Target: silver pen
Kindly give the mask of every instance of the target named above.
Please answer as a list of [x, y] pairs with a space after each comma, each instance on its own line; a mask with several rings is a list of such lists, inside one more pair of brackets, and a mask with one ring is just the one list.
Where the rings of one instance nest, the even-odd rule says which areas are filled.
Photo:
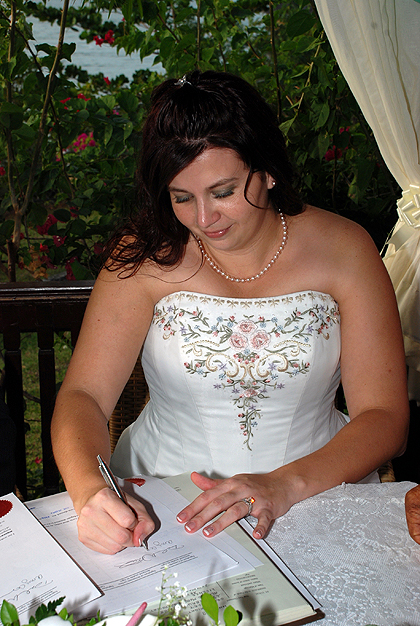
[[[103, 459], [99, 453], [97, 459], [99, 463], [99, 469], [108, 487], [117, 494], [117, 495], [133, 512], [137, 516], [136, 512], [130, 505], [127, 500], [126, 495], [119, 485], [114, 475], [108, 465]], [[147, 550], [148, 548], [144, 540], [139, 544]]]

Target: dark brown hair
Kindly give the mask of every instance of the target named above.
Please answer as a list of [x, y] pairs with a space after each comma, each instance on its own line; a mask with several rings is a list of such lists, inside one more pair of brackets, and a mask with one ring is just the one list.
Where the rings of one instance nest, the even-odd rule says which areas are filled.
[[233, 149], [250, 169], [250, 173], [266, 172], [274, 178], [276, 185], [270, 192], [271, 207], [288, 215], [296, 215], [302, 211], [302, 202], [293, 186], [293, 170], [288, 157], [284, 139], [272, 110], [256, 90], [244, 80], [234, 75], [212, 71], [201, 72], [197, 70], [186, 75], [183, 80], [168, 79], [157, 87], [152, 94], [151, 109], [144, 125], [141, 155], [136, 175], [137, 189], [137, 202], [130, 218], [111, 238], [106, 248], [107, 266], [115, 270], [127, 269], [133, 274], [145, 260], [149, 259], [164, 267], [172, 267], [181, 262], [190, 233], [177, 219], [172, 209], [168, 187], [173, 178], [206, 149], [212, 147]]

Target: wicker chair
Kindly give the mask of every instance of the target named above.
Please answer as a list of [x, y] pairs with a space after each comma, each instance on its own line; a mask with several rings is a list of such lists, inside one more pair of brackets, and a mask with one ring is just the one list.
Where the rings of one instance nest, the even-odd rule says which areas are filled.
[[111, 451], [113, 451], [118, 440], [121, 434], [125, 428], [135, 421], [147, 402], [149, 398], [148, 390], [141, 363], [141, 355], [138, 360], [113, 412], [108, 423], [111, 446]]

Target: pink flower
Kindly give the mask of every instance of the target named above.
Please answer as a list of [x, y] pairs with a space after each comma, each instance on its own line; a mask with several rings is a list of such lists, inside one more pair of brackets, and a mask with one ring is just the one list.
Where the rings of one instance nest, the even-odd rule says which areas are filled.
[[96, 34], [93, 38], [96, 44], [97, 45], [102, 46], [105, 40], [97, 35]]
[[248, 345], [248, 341], [246, 337], [238, 333], [233, 333], [230, 338], [230, 343], [233, 348], [243, 349], [244, 348]]
[[326, 151], [324, 158], [328, 162], [336, 159], [340, 159], [342, 156], [342, 150], [334, 145], [333, 147]]
[[51, 260], [47, 255], [44, 255], [40, 257], [41, 262], [47, 266], [47, 268], [52, 269], [56, 269], [56, 267]]
[[264, 331], [259, 331], [252, 335], [252, 336], [250, 340], [251, 345], [254, 349], [259, 350], [263, 348], [269, 344], [270, 342], [270, 336]]
[[257, 391], [254, 390], [256, 389], [246, 389], [243, 395], [246, 397], [251, 397], [257, 395]]
[[111, 45], [115, 44], [114, 43], [114, 34], [113, 30], [110, 29], [105, 35], [104, 40]]
[[243, 333], [248, 334], [252, 332], [257, 328], [255, 324], [253, 322], [244, 320], [238, 324], [238, 330]]
[[5, 168], [2, 166], [0, 166], [0, 176], [5, 176], [6, 172]]
[[66, 237], [67, 236], [62, 237], [57, 235], [54, 235], [53, 238], [54, 244], [56, 247], [60, 247], [61, 246], [65, 243]]
[[72, 268], [72, 263], [78, 258], [74, 256], [66, 262], [65, 266], [66, 270], [66, 279], [69, 280], [75, 280], [75, 277]]
[[79, 93], [77, 96], [78, 99], [81, 99], [85, 101], [89, 101], [91, 99], [89, 98], [82, 93]]
[[41, 462], [42, 464], [42, 458], [41, 458], [37, 456], [36, 455], [34, 462], [39, 465]]
[[104, 81], [108, 86], [112, 83], [111, 82], [108, 77], [104, 77]]
[[38, 234], [42, 235], [46, 235], [52, 225], [58, 222], [57, 218], [53, 215], [49, 214], [46, 221], [43, 225], [39, 225], [37, 226], [37, 230]]

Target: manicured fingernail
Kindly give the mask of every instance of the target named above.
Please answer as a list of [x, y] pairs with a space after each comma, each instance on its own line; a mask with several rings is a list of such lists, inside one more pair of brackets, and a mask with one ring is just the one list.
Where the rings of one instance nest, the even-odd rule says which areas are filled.
[[180, 522], [181, 522], [181, 523], [185, 521], [187, 516], [185, 513], [180, 513], [178, 514], [176, 519]]
[[206, 536], [211, 536], [214, 532], [214, 528], [213, 526], [209, 526], [203, 530], [203, 534]]
[[254, 532], [254, 536], [259, 539], [263, 538], [262, 537], [262, 533], [260, 529], [256, 529]]
[[185, 525], [185, 529], [190, 532], [194, 531], [196, 528], [196, 523], [194, 521], [190, 521]]

